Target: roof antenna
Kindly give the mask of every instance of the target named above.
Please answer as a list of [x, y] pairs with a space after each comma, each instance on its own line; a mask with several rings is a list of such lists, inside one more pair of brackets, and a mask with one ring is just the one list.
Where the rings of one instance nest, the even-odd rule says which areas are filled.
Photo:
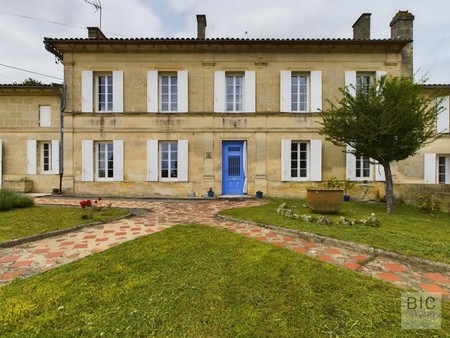
[[82, 0], [85, 2], [91, 5], [95, 8], [95, 10], [94, 15], [99, 9], [100, 11], [100, 23], [99, 27], [101, 31], [102, 21], [102, 6], [100, 0]]

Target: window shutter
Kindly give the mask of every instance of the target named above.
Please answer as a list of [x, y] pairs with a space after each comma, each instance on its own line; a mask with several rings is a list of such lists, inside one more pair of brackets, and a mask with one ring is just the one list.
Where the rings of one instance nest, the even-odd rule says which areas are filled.
[[38, 174], [37, 173], [37, 141], [35, 140], [28, 140], [27, 143], [27, 174], [32, 175]]
[[226, 110], [226, 97], [225, 99], [226, 94], [225, 81], [226, 83], [225, 76], [225, 71], [215, 71], [214, 74], [214, 112], [225, 112]]
[[39, 126], [42, 127], [51, 127], [51, 106], [39, 106]]
[[124, 96], [123, 85], [123, 71], [113, 71], [113, 111], [116, 112], [122, 112], [124, 111], [123, 100]]
[[313, 181], [321, 181], [322, 179], [322, 140], [311, 140], [310, 143], [310, 153], [311, 151], [310, 157], [311, 161], [310, 168], [310, 180]]
[[123, 140], [114, 140], [113, 143], [113, 177], [114, 181], [119, 182], [125, 181], [124, 180], [124, 145]]
[[93, 112], [93, 71], [82, 71], [82, 99], [81, 108], [82, 112]]
[[82, 178], [81, 180], [85, 182], [92, 182], [94, 179], [94, 159], [93, 140], [82, 140]]
[[280, 111], [283, 112], [291, 112], [291, 71], [286, 70], [282, 70], [280, 73]]
[[155, 113], [159, 111], [158, 84], [158, 71], [148, 71], [147, 74], [147, 112], [151, 113]]
[[0, 190], [2, 187], [2, 180], [3, 182], [2, 173], [2, 141], [0, 138]]
[[435, 153], [425, 153], [424, 156], [424, 183], [429, 184], [435, 184], [437, 183], [436, 174], [436, 164], [437, 158]]
[[256, 112], [256, 78], [255, 71], [245, 71], [244, 84], [244, 111], [247, 112]]
[[353, 96], [357, 95], [356, 94], [356, 71], [345, 71], [345, 85], [347, 92]]
[[376, 79], [376, 81], [379, 81], [381, 77], [388, 75], [387, 74], [387, 72], [386, 71], [378, 70], [380, 71], [376, 71], [375, 75]]
[[311, 100], [310, 111], [313, 112], [320, 112], [322, 109], [322, 71], [311, 71], [310, 77], [311, 89]]
[[178, 177], [177, 181], [187, 182], [188, 180], [188, 163], [189, 165], [188, 156], [188, 140], [179, 140], [178, 143]]
[[377, 162], [374, 166], [375, 170], [375, 180], [378, 181], [385, 181], [385, 175], [384, 166], [378, 163]]
[[449, 102], [449, 96], [446, 96], [443, 100], [439, 106], [444, 108], [443, 109], [439, 114], [437, 118], [437, 132], [440, 133], [449, 133], [450, 123]]
[[290, 181], [291, 179], [291, 140], [283, 139], [281, 142], [281, 181]]
[[353, 148], [353, 147], [347, 145], [346, 148], [346, 179], [354, 181], [356, 179], [356, 175], [355, 171], [356, 167], [356, 158], [354, 154], [348, 152], [355, 150]]
[[178, 112], [188, 112], [188, 71], [179, 71], [177, 72], [178, 88]]
[[154, 182], [158, 181], [158, 169], [159, 165], [158, 146], [158, 140], [147, 140], [147, 181], [152, 181]]
[[59, 174], [60, 172], [60, 153], [59, 148], [60, 144], [59, 140], [52, 140], [51, 143], [51, 149], [52, 153], [51, 157], [52, 163], [52, 174]]

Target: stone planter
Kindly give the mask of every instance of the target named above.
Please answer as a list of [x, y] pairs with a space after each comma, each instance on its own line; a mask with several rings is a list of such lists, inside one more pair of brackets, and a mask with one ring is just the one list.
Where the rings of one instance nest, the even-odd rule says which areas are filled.
[[307, 189], [307, 193], [306, 197], [307, 201], [307, 205], [314, 213], [327, 214], [332, 214], [336, 213], [340, 210], [343, 203], [343, 190], [329, 189], [315, 189]]
[[5, 180], [4, 183], [3, 187], [6, 189], [16, 192], [28, 193], [32, 192], [33, 186], [33, 181], [29, 180]]

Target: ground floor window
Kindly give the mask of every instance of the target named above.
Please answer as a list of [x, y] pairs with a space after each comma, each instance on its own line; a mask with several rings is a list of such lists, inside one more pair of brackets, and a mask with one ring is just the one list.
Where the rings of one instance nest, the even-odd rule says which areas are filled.
[[282, 140], [281, 145], [281, 181], [321, 181], [322, 165], [322, 140], [306, 140], [302, 141], [296, 140]]
[[114, 146], [113, 142], [96, 143], [96, 158], [97, 156], [96, 165], [97, 163], [96, 170], [96, 176], [98, 180], [105, 179], [114, 179]]
[[161, 167], [160, 176], [161, 179], [176, 179], [178, 176], [178, 142], [160, 142], [160, 169]]

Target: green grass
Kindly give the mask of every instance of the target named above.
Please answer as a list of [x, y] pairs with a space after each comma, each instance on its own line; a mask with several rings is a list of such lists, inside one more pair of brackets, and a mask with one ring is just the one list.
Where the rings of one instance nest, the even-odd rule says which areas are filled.
[[287, 199], [273, 199], [270, 204], [249, 208], [225, 210], [221, 214], [243, 219], [297, 230], [310, 232], [352, 242], [360, 243], [407, 255], [415, 256], [441, 262], [450, 263], [450, 213], [439, 213], [435, 215], [426, 214], [416, 207], [405, 205], [396, 207], [393, 214], [387, 214], [385, 205], [381, 204], [345, 202], [341, 211], [337, 215], [331, 216], [335, 221], [341, 216], [354, 220], [359, 219], [366, 219], [371, 213], [375, 213], [377, 218], [381, 221], [381, 227], [375, 228], [359, 225], [350, 226], [334, 224], [328, 225], [304, 222], [286, 218], [276, 212], [277, 207], [284, 202], [291, 206], [295, 206], [294, 212], [298, 214], [312, 214], [305, 206], [305, 200]]
[[83, 224], [91, 223], [97, 221], [103, 221], [125, 215], [129, 212], [123, 209], [104, 209], [99, 212], [93, 213], [93, 219], [82, 219], [82, 208], [62, 207], [53, 206], [51, 207], [36, 206], [33, 207], [0, 212], [0, 241], [4, 241], [43, 233], [56, 230], [63, 229]]
[[17, 208], [24, 208], [29, 207], [34, 205], [34, 202], [32, 198], [28, 196], [15, 193], [6, 189], [0, 189], [0, 211], [11, 210]]
[[[173, 227], [165, 231], [128, 242], [101, 253], [24, 280], [19, 280], [0, 288], [0, 328], [2, 336], [43, 337], [105, 336], [130, 337], [354, 337], [423, 337], [424, 331], [401, 331], [400, 290], [384, 282], [261, 242], [215, 228], [195, 225]], [[450, 303], [442, 303], [442, 330], [424, 333], [450, 337]]]

